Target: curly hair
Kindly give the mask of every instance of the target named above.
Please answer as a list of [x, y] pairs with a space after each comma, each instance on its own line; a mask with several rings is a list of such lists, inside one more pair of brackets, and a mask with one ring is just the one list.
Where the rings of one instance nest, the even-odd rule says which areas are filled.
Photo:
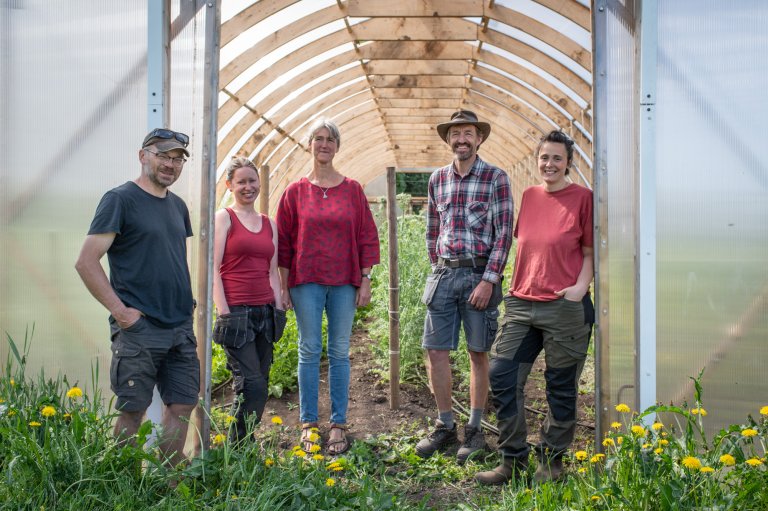
[[572, 165], [575, 143], [571, 138], [561, 130], [552, 130], [541, 138], [535, 150], [535, 157], [538, 158], [540, 150], [544, 143], [550, 142], [553, 143], [560, 143], [565, 146], [567, 154], [567, 167], [564, 174], [568, 175], [570, 166]]

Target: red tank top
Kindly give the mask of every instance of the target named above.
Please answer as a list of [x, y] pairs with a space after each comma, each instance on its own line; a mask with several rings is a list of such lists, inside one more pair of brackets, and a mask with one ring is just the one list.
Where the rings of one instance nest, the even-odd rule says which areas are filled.
[[269, 275], [270, 263], [274, 253], [273, 232], [269, 218], [261, 214], [263, 228], [257, 233], [248, 230], [240, 221], [234, 211], [227, 207], [231, 222], [228, 232], [220, 270], [225, 296], [228, 306], [241, 305], [262, 305], [274, 302], [274, 294], [269, 281]]

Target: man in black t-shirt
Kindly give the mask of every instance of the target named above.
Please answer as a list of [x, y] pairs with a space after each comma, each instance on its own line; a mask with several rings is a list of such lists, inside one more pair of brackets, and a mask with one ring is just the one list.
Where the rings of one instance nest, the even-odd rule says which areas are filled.
[[[89, 291], [110, 313], [112, 361], [110, 371], [111, 388], [117, 397], [116, 407], [120, 412], [113, 431], [118, 438], [126, 440], [137, 432], [152, 398], [153, 388], [157, 386], [164, 404], [160, 448], [174, 465], [185, 458], [183, 453], [189, 417], [198, 400], [200, 373], [193, 327], [193, 301], [189, 271], [186, 258], [186, 238], [192, 236], [189, 212], [183, 200], [167, 189], [178, 179], [186, 159], [189, 136], [168, 129], [155, 129], [146, 136], [138, 154], [142, 169], [139, 177], [107, 192], [99, 204], [76, 265], [76, 269]], [[99, 262], [106, 253], [111, 273], [108, 278]]]

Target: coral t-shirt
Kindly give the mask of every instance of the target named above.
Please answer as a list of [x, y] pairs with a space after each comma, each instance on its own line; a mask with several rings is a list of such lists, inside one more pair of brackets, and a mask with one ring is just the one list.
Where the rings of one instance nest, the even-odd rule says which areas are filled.
[[514, 274], [510, 293], [519, 298], [532, 301], [552, 301], [560, 298], [555, 292], [575, 284], [583, 264], [582, 246], [593, 247], [593, 202], [591, 190], [575, 184], [571, 184], [564, 189], [554, 192], [548, 192], [541, 186], [532, 186], [524, 191], [514, 235], [518, 239]]

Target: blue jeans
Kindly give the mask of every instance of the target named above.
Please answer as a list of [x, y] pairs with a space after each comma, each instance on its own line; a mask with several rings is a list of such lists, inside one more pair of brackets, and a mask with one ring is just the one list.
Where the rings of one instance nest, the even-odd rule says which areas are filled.
[[290, 289], [291, 299], [293, 303], [299, 332], [299, 365], [298, 370], [300, 401], [300, 420], [304, 423], [318, 421], [319, 370], [322, 347], [322, 316], [324, 310], [328, 320], [328, 338], [329, 382], [331, 406], [330, 423], [345, 424], [348, 402], [350, 372], [349, 349], [351, 331], [356, 309], [356, 288], [350, 285], [340, 286], [330, 286], [308, 283]]

